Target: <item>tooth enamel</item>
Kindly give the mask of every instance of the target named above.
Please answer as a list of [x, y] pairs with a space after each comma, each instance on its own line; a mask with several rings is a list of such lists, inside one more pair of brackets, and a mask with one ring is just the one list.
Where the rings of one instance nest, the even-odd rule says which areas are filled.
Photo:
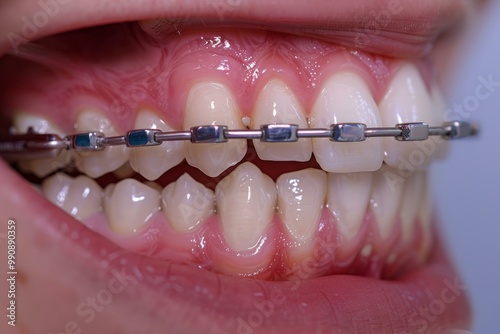
[[[301, 128], [307, 128], [307, 121], [302, 108], [298, 101], [290, 89], [281, 80], [273, 80], [267, 84], [260, 94], [255, 105], [252, 120], [252, 128], [258, 129], [262, 124], [273, 124], [282, 123], [297, 124]], [[254, 145], [259, 158], [263, 160], [286, 161], [307, 161], [311, 158], [312, 150], [312, 144], [311, 139], [301, 139], [297, 142], [293, 143], [264, 143], [259, 140], [253, 140]]]
[[278, 191], [278, 213], [288, 232], [295, 240], [304, 242], [310, 240], [316, 232], [324, 204], [327, 188], [327, 180], [326, 173], [317, 169], [308, 169], [300, 171], [284, 174], [278, 178], [276, 183]]
[[[439, 121], [441, 122], [445, 121], [446, 109], [446, 104], [445, 99], [442, 92], [440, 88], [435, 84], [431, 91], [431, 97], [433, 106], [436, 111], [437, 115], [443, 115], [443, 118]], [[445, 159], [448, 154], [449, 144], [447, 140], [435, 136], [431, 138], [436, 144], [436, 155], [435, 155], [437, 159]]]
[[421, 260], [425, 260], [431, 248], [433, 239], [431, 223], [431, 205], [432, 201], [431, 199], [431, 195], [428, 190], [429, 189], [428, 180], [427, 178], [424, 179], [421, 200], [419, 204], [418, 216], [420, 225], [423, 235], [422, 246], [420, 250], [420, 256]]
[[417, 216], [423, 192], [423, 185], [425, 182], [425, 175], [423, 172], [417, 171], [405, 180], [404, 189], [400, 209], [399, 209], [402, 227], [401, 231], [403, 243], [409, 240], [417, 219]]
[[[77, 169], [93, 178], [99, 177], [107, 173], [116, 170], [129, 160], [129, 149], [123, 145], [118, 146], [105, 147], [102, 151], [94, 152], [78, 152], [75, 155]], [[101, 132], [108, 136], [117, 136], [121, 134], [115, 128], [108, 119], [98, 112], [90, 110], [86, 110], [79, 114], [75, 128], [78, 133], [87, 132]]]
[[386, 239], [390, 234], [394, 226], [403, 191], [405, 179], [399, 176], [396, 169], [389, 168], [384, 164], [379, 171], [375, 172], [370, 202], [371, 208], [375, 216], [376, 222], [382, 239]]
[[44, 180], [42, 187], [42, 191], [46, 198], [54, 204], [60, 207], [66, 212], [79, 220], [83, 220], [97, 213], [101, 212], [102, 208], [102, 202], [103, 192], [101, 187], [93, 180], [84, 176], [79, 176], [74, 179], [62, 173], [58, 173]]
[[[14, 116], [13, 123], [16, 133], [26, 133], [29, 127], [32, 127], [35, 132], [40, 133], [49, 133], [56, 134], [64, 138], [63, 132], [45, 118], [35, 115], [19, 113]], [[23, 171], [30, 172], [41, 178], [46, 176], [54, 171], [59, 169], [71, 162], [71, 155], [66, 151], [62, 151], [60, 155], [54, 158], [46, 159], [40, 159], [29, 161], [22, 161], [22, 167]]]
[[119, 179], [122, 179], [129, 178], [135, 174], [135, 172], [130, 165], [130, 164], [131, 163], [127, 162], [120, 167], [112, 172], [113, 175]]
[[170, 184], [162, 191], [162, 210], [171, 225], [178, 231], [190, 231], [206, 218], [213, 214], [215, 210], [215, 196], [213, 191], [207, 188], [200, 183], [196, 182], [189, 174], [185, 173], [177, 181]]
[[127, 179], [121, 181], [115, 185], [108, 186], [105, 190], [104, 210], [107, 217], [108, 223], [112, 230], [120, 234], [133, 234], [141, 230], [151, 217], [159, 210], [160, 204], [160, 192], [133, 179]]
[[216, 196], [217, 208], [220, 218], [225, 239], [232, 248], [239, 251], [250, 249], [256, 245], [274, 217], [276, 205], [276, 187], [271, 178], [264, 174], [254, 165], [247, 161], [239, 166], [230, 174], [217, 184], [215, 192]]
[[362, 225], [370, 199], [372, 184], [373, 174], [368, 172], [362, 172], [360, 173], [346, 173], [342, 174], [334, 173], [328, 173], [328, 186], [327, 207], [335, 218], [337, 226], [342, 235], [349, 239], [357, 235]]
[[[232, 129], [244, 129], [235, 99], [231, 93], [224, 85], [216, 83], [201, 83], [192, 87], [188, 95], [185, 112], [184, 127], [186, 130], [193, 126], [202, 125], [225, 125]], [[184, 152], [187, 162], [191, 165], [198, 168], [207, 175], [213, 177], [217, 176], [229, 167], [234, 165], [240, 161], [244, 156], [247, 148], [247, 144], [245, 140], [231, 140], [227, 143], [209, 144], [201, 144], [185, 143], [185, 150]]]
[[[184, 158], [184, 144], [180, 141], [167, 141], [158, 146], [134, 148], [130, 149], [130, 164], [133, 169], [149, 180], [154, 180], [164, 174], [168, 170], [182, 162]], [[165, 132], [174, 130], [154, 113], [148, 110], [145, 110], [138, 113], [134, 126], [135, 129], [159, 129]]]
[[[360, 77], [351, 73], [342, 73], [332, 76], [326, 83], [314, 105], [310, 117], [310, 127], [324, 128], [333, 124], [349, 122], [363, 123], [370, 127], [380, 127], [382, 123], [377, 106], [368, 87]], [[351, 172], [375, 171], [381, 166], [383, 159], [383, 146], [381, 140], [368, 140], [357, 143], [334, 143], [326, 138], [317, 138], [312, 140], [314, 156], [324, 171], [342, 173]]]
[[[418, 122], [423, 122], [427, 123], [431, 126], [441, 125], [443, 118], [442, 111], [439, 113], [435, 111], [430, 95], [422, 78], [416, 67], [411, 64], [404, 64], [390, 83], [384, 97], [379, 104], [380, 113], [382, 117], [382, 124], [386, 127], [394, 127], [397, 123]], [[399, 142], [391, 138], [384, 138], [385, 157], [384, 162], [391, 167], [397, 167], [405, 165], [413, 170], [422, 168], [427, 166], [432, 158], [435, 154], [435, 147], [429, 150], [425, 149], [425, 144], [429, 145], [429, 141], [417, 142]]]

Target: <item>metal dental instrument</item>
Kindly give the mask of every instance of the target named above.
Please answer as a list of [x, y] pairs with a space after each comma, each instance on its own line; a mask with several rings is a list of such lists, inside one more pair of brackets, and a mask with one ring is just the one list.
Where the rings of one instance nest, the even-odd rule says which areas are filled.
[[106, 137], [104, 133], [98, 132], [92, 132], [69, 135], [63, 138], [55, 134], [42, 134], [36, 133], [30, 128], [26, 134], [16, 134], [0, 137], [0, 155], [9, 161], [49, 158], [58, 156], [63, 150], [80, 151], [99, 151], [109, 146], [123, 145], [134, 148], [160, 145], [166, 141], [186, 140], [192, 143], [224, 143], [231, 139], [253, 139], [271, 143], [295, 142], [302, 138], [327, 138], [334, 142], [348, 143], [353, 142], [360, 142], [372, 137], [393, 137], [399, 141], [406, 142], [427, 140], [431, 136], [439, 136], [445, 139], [456, 139], [469, 136], [475, 136], [478, 132], [478, 128], [470, 123], [462, 121], [445, 122], [441, 127], [432, 127], [425, 123], [421, 122], [397, 124], [394, 128], [386, 127], [368, 128], [364, 123], [348, 123], [334, 124], [327, 128], [301, 128], [294, 124], [269, 124], [263, 125], [258, 129], [251, 129], [235, 130], [223, 125], [206, 125], [196, 126], [184, 131], [163, 132], [158, 129], [137, 129], [129, 131], [123, 136]]

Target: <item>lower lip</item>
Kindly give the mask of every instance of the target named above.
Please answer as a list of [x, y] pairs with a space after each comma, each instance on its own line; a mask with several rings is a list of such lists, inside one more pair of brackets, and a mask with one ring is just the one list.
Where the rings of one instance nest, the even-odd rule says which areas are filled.
[[[393, 333], [434, 332], [450, 328], [467, 328], [470, 323], [470, 312], [465, 290], [439, 243], [435, 245], [429, 262], [426, 266], [411, 272], [394, 281], [388, 281], [349, 275], [339, 275], [301, 281], [277, 282], [235, 278], [216, 274], [199, 269], [175, 264], [169, 264], [123, 250], [90, 230], [50, 204], [16, 173], [3, 163], [0, 163], [2, 211], [0, 215], [4, 222], [12, 218], [19, 222], [19, 247], [30, 250], [29, 257], [34, 256], [45, 246], [56, 247], [60, 257], [84, 272], [85, 284], [109, 282], [119, 274], [124, 275], [130, 283], [125, 290], [122, 301], [144, 301], [145, 309], [136, 311], [148, 318], [153, 314], [182, 331], [218, 332], [251, 333], [264, 331], [311, 332], [389, 332]], [[47, 281], [57, 281], [54, 276]], [[32, 238], [37, 243], [29, 243]], [[23, 246], [23, 240], [29, 242]]]

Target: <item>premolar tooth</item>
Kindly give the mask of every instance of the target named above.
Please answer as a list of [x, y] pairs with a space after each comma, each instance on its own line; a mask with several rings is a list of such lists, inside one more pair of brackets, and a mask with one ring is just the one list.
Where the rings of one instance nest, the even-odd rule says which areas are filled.
[[302, 242], [310, 241], [317, 229], [324, 204], [327, 189], [326, 185], [327, 181], [326, 173], [320, 170], [313, 168], [281, 175], [277, 180], [278, 198], [278, 212], [289, 234], [296, 240]]
[[348, 173], [342, 174], [332, 173], [328, 173], [328, 189], [327, 204], [328, 208], [336, 220], [337, 225], [342, 234], [349, 239], [357, 235], [362, 225], [369, 203], [372, 185], [373, 174], [368, 172], [362, 172], [358, 173]]
[[250, 249], [255, 246], [266, 229], [274, 217], [276, 205], [276, 187], [271, 178], [264, 174], [254, 165], [247, 161], [239, 166], [230, 174], [217, 184], [215, 192], [217, 203], [217, 208], [226, 240], [233, 249], [240, 251]]
[[[310, 117], [310, 126], [322, 128], [335, 124], [348, 122], [363, 123], [370, 127], [380, 127], [382, 123], [378, 108], [367, 85], [360, 77], [352, 73], [342, 73], [332, 76], [326, 83], [314, 105]], [[342, 173], [351, 172], [375, 171], [381, 166], [383, 159], [383, 143], [378, 140], [368, 140], [357, 143], [334, 143], [326, 138], [313, 139], [313, 146], [314, 156], [324, 171]]]
[[[184, 144], [180, 141], [168, 141], [156, 146], [134, 148], [130, 149], [130, 164], [133, 169], [149, 180], [155, 180], [171, 168], [181, 163], [184, 158]], [[174, 130], [154, 113], [148, 110], [143, 110], [137, 116], [134, 126], [135, 129], [159, 129], [165, 132]]]
[[60, 207], [69, 214], [79, 220], [83, 220], [101, 211], [102, 209], [102, 202], [103, 192], [101, 187], [93, 180], [84, 176], [79, 176], [74, 179], [64, 174], [58, 173], [44, 180], [42, 187], [42, 191], [46, 198], [54, 204]]
[[[423, 122], [427, 123], [431, 126], [441, 125], [443, 121], [443, 111], [436, 112], [429, 93], [425, 84], [417, 68], [411, 64], [404, 64], [390, 83], [384, 97], [379, 104], [380, 113], [381, 113], [383, 126], [388, 127], [394, 127], [397, 123], [419, 122]], [[435, 149], [430, 150], [424, 149], [427, 141], [419, 142], [399, 142], [392, 138], [384, 138], [385, 157], [384, 160], [386, 164], [392, 167], [406, 166], [405, 168], [413, 170], [422, 168], [427, 166], [432, 158], [436, 153]]]
[[160, 192], [133, 179], [125, 179], [116, 184], [112, 184], [105, 189], [105, 194], [104, 207], [108, 222], [112, 230], [120, 234], [133, 234], [139, 231], [159, 209], [160, 205]]
[[[129, 149], [123, 145], [118, 146], [105, 147], [102, 151], [92, 152], [79, 152], [75, 155], [77, 168], [92, 178], [96, 178], [115, 170], [122, 166], [129, 158]], [[108, 136], [118, 136], [120, 134], [111, 123], [111, 121], [98, 112], [90, 110], [80, 112], [75, 128], [77, 132], [101, 132]]]
[[[280, 123], [297, 124], [301, 128], [307, 128], [307, 121], [302, 108], [300, 104], [290, 89], [281, 80], [273, 80], [266, 85], [257, 100], [252, 117], [252, 127], [257, 129], [264, 124], [275, 124]], [[256, 151], [260, 159], [264, 160], [285, 161], [309, 161], [312, 153], [312, 143], [311, 139], [301, 139], [297, 142], [291, 143], [264, 143], [259, 140], [253, 140]]]
[[207, 188], [200, 183], [195, 181], [189, 174], [185, 173], [180, 178], [163, 189], [161, 206], [164, 214], [167, 218], [170, 224], [178, 231], [187, 231], [192, 229], [197, 226], [200, 222], [214, 213], [215, 209], [215, 196], [213, 191]]
[[375, 173], [373, 185], [370, 202], [371, 207], [374, 213], [377, 225], [382, 239], [388, 238], [395, 223], [396, 217], [400, 204], [405, 179], [398, 175], [396, 170], [383, 165], [382, 168]]
[[[235, 99], [227, 87], [221, 84], [210, 82], [197, 84], [192, 87], [188, 95], [186, 104], [184, 124], [184, 129], [188, 129], [193, 126], [204, 125], [225, 125], [232, 129], [244, 129]], [[213, 177], [217, 176], [229, 167], [234, 165], [240, 161], [244, 156], [247, 148], [247, 144], [245, 140], [231, 140], [227, 143], [209, 144], [201, 144], [185, 143], [185, 156], [188, 163], [193, 166], [198, 168], [207, 175]]]

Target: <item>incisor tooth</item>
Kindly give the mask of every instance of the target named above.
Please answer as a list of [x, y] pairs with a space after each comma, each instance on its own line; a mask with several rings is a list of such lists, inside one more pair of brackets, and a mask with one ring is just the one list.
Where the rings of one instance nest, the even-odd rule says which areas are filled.
[[[417, 68], [411, 64], [404, 64], [397, 73], [389, 85], [385, 94], [379, 105], [383, 126], [388, 127], [394, 127], [397, 123], [419, 122], [423, 122], [427, 123], [431, 126], [441, 125], [443, 121], [443, 114], [436, 112], [429, 93], [425, 84]], [[385, 157], [384, 160], [386, 164], [392, 167], [398, 167], [405, 166], [404, 168], [412, 170], [424, 168], [428, 165], [431, 159], [436, 153], [436, 149], [428, 150], [429, 141], [413, 142], [399, 142], [391, 138], [384, 138]]]
[[[209, 82], [197, 84], [190, 89], [187, 99], [184, 120], [184, 129], [188, 130], [190, 127], [200, 125], [225, 125], [232, 129], [244, 129], [235, 99], [226, 86], [218, 83]], [[207, 175], [213, 177], [217, 176], [229, 167], [234, 165], [240, 161], [244, 156], [247, 148], [247, 144], [245, 140], [231, 140], [227, 143], [209, 144], [195, 144], [186, 142], [184, 154], [188, 163], [193, 166], [198, 168]]]
[[424, 172], [417, 171], [405, 180], [403, 193], [400, 210], [399, 208], [402, 227], [401, 227], [402, 239], [404, 243], [410, 239], [412, 230], [415, 225], [418, 218], [417, 215], [422, 201], [423, 189], [424, 191], [425, 176]]
[[200, 183], [195, 181], [189, 174], [185, 173], [180, 178], [163, 189], [162, 194], [162, 210], [171, 225], [178, 231], [188, 231], [199, 225], [203, 220], [213, 214], [215, 209], [215, 196], [213, 191], [207, 188]]
[[357, 235], [362, 225], [369, 203], [372, 186], [373, 173], [367, 172], [361, 172], [359, 173], [348, 173], [342, 174], [332, 173], [328, 173], [328, 184], [327, 207], [335, 218], [338, 227], [342, 235], [350, 239]]
[[[290, 89], [281, 80], [273, 80], [266, 85], [260, 94], [257, 100], [252, 117], [252, 123], [251, 127], [257, 129], [264, 124], [273, 124], [282, 123], [297, 124], [301, 128], [307, 128], [307, 121], [302, 108], [300, 104]], [[309, 161], [312, 153], [312, 144], [311, 139], [302, 138], [298, 142], [290, 143], [264, 143], [259, 140], [253, 140], [254, 145], [259, 158], [263, 160], [286, 161]]]
[[[118, 146], [105, 147], [102, 151], [94, 152], [77, 152], [75, 156], [77, 168], [82, 172], [93, 178], [99, 177], [107, 173], [116, 170], [129, 160], [129, 149], [123, 145]], [[98, 112], [90, 110], [86, 110], [79, 113], [75, 128], [77, 132], [101, 132], [108, 136], [118, 136], [120, 134], [111, 123], [111, 121]]]
[[[360, 77], [352, 73], [339, 73], [327, 80], [311, 111], [310, 120], [310, 127], [326, 128], [332, 124], [351, 122], [363, 123], [370, 127], [380, 127], [382, 123], [378, 108], [367, 85]], [[381, 166], [383, 159], [383, 146], [380, 140], [367, 140], [363, 142], [344, 144], [346, 143], [334, 143], [326, 138], [317, 138], [312, 140], [314, 156], [324, 171], [342, 173], [351, 172], [375, 171]]]
[[[181, 163], [184, 158], [184, 144], [180, 141], [168, 141], [156, 146], [134, 148], [130, 149], [130, 164], [133, 169], [149, 180], [155, 180], [171, 168]], [[154, 113], [148, 110], [145, 110], [138, 113], [137, 117], [134, 124], [134, 129], [159, 129], [165, 132], [174, 130]]]
[[81, 175], [74, 179], [62, 173], [58, 173], [44, 180], [42, 187], [42, 191], [46, 198], [54, 204], [60, 207], [66, 212], [79, 220], [83, 220], [101, 211], [102, 209], [102, 202], [103, 192], [101, 187], [93, 180], [87, 177]]
[[281, 175], [277, 180], [278, 198], [278, 212], [290, 236], [296, 240], [302, 242], [310, 241], [317, 229], [324, 204], [327, 188], [326, 186], [327, 182], [326, 173], [320, 170], [313, 168]]
[[276, 205], [276, 187], [271, 178], [264, 174], [254, 165], [247, 161], [239, 166], [230, 174], [217, 184], [215, 192], [217, 203], [217, 208], [220, 218], [225, 238], [229, 245], [234, 249], [240, 251], [250, 249], [256, 245], [274, 217]]
[[130, 235], [140, 231], [152, 216], [159, 210], [160, 204], [160, 192], [134, 179], [125, 179], [116, 184], [112, 184], [105, 189], [104, 210], [107, 217], [108, 223], [112, 230], [117, 233]]

